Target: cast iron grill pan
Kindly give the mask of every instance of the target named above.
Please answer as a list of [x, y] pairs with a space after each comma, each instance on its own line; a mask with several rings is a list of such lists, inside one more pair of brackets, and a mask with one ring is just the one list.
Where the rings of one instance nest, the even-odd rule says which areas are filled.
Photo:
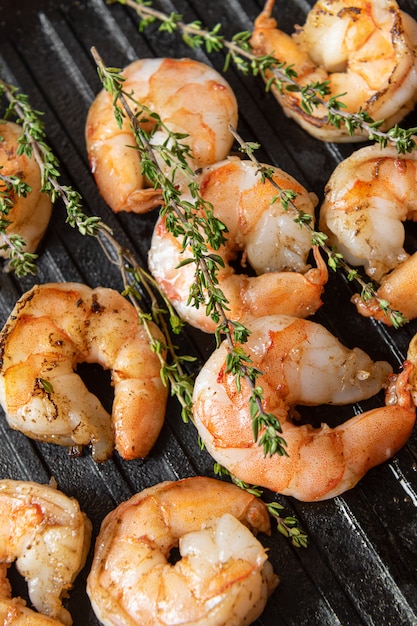
[[[417, 509], [416, 434], [392, 461], [371, 470], [356, 488], [335, 500], [306, 505], [265, 491], [264, 498], [285, 504], [285, 515], [296, 514], [309, 536], [309, 549], [296, 549], [276, 531], [264, 541], [281, 582], [256, 625], [261, 626], [349, 626], [370, 625], [409, 626], [417, 624]], [[0, 60], [2, 76], [28, 94], [32, 105], [43, 112], [49, 142], [62, 165], [61, 181], [78, 189], [84, 198], [86, 212], [100, 216], [113, 230], [118, 241], [130, 248], [144, 265], [156, 214], [137, 216], [122, 214], [115, 216], [100, 198], [88, 166], [84, 141], [84, 127], [88, 108], [100, 87], [90, 49], [94, 44], [108, 66], [123, 67], [138, 57], [190, 56], [209, 63], [222, 72], [224, 58], [220, 53], [207, 56], [202, 50], [191, 51], [178, 36], [158, 33], [154, 26], [139, 34], [137, 16], [124, 6], [107, 6], [103, 0], [63, 1], [0, 0]], [[166, 424], [152, 453], [144, 460], [124, 462], [116, 455], [100, 466], [93, 462], [88, 450], [80, 458], [70, 458], [65, 448], [35, 442], [9, 428], [2, 413], [0, 417], [0, 477], [48, 482], [53, 475], [60, 489], [77, 499], [93, 523], [95, 536], [106, 513], [134, 493], [158, 482], [202, 474], [213, 476], [213, 460], [199, 448], [194, 427], [182, 423], [177, 402], [169, 400]], [[259, 159], [281, 167], [322, 198], [324, 186], [337, 163], [359, 146], [323, 144], [310, 137], [284, 115], [270, 94], [266, 94], [260, 79], [245, 77], [232, 69], [225, 74], [237, 96], [240, 110], [239, 133], [247, 140], [260, 142]], [[58, 201], [46, 235], [39, 250], [38, 275], [18, 280], [14, 274], [0, 273], [0, 322], [3, 326], [18, 297], [36, 282], [76, 281], [122, 289], [119, 273], [106, 259], [96, 241], [80, 235], [65, 223], [65, 210]], [[408, 343], [417, 330], [415, 321], [401, 330], [391, 330], [359, 317], [349, 300], [355, 288], [340, 275], [330, 275], [322, 307], [314, 317], [350, 347], [358, 345], [375, 359], [387, 359], [397, 371], [406, 355]], [[211, 27], [221, 21], [225, 38], [250, 29], [263, 4], [254, 0], [197, 2], [155, 0], [156, 9], [181, 13], [187, 23], [196, 19]], [[85, 583], [92, 553], [67, 602], [76, 626], [98, 625], [85, 591]], [[196, 357], [196, 368], [204, 362], [214, 348], [213, 339], [189, 327], [180, 340], [183, 351]], [[311, 2], [277, 0], [275, 12], [281, 28], [291, 33], [294, 23], [302, 23]], [[353, 407], [310, 410], [310, 417], [333, 416], [334, 423], [381, 403], [382, 397]], [[106, 377], [97, 365], [82, 372], [92, 389], [105, 387]], [[12, 567], [11, 574], [15, 594], [25, 595], [25, 587]], [[407, 243], [411, 251], [417, 248], [415, 226], [408, 224]], [[416, 16], [416, 5], [411, 1], [399, 3], [403, 9]], [[417, 117], [413, 114], [405, 123], [414, 127]], [[100, 393], [104, 404], [112, 400]]]

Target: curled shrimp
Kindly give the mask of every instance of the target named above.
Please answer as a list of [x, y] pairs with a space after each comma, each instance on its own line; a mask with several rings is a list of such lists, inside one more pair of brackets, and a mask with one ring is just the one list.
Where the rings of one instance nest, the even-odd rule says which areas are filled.
[[[387, 130], [404, 118], [406, 114], [412, 110], [417, 99], [417, 61], [416, 57], [417, 27], [415, 20], [400, 10], [395, 0], [318, 0], [311, 9], [303, 27], [297, 27], [292, 37], [278, 29], [276, 20], [271, 17], [275, 0], [267, 0], [264, 9], [256, 20], [251, 41], [254, 53], [258, 56], [271, 54], [281, 62], [285, 62], [297, 75], [295, 79], [302, 87], [316, 83], [328, 82], [329, 94], [323, 98], [338, 97], [344, 104], [347, 113], [364, 112], [375, 120], [384, 120], [381, 130]], [[339, 128], [328, 122], [328, 112], [324, 105], [320, 105], [312, 112], [303, 109], [300, 92], [287, 91], [284, 84], [282, 91], [273, 85], [272, 91], [286, 114], [313, 136], [324, 141], [342, 142], [361, 141], [367, 132], [357, 128], [352, 136], [343, 125]]]
[[[351, 265], [364, 267], [366, 274], [381, 284], [376, 293], [378, 297], [388, 301], [391, 307], [402, 312], [405, 317], [412, 319], [417, 316], [417, 299], [415, 294], [417, 286], [416, 270], [417, 256], [408, 254], [404, 248], [405, 234], [404, 221], [417, 219], [417, 158], [415, 151], [400, 156], [393, 145], [383, 148], [373, 145], [359, 149], [337, 166], [326, 185], [324, 201], [320, 209], [320, 229], [328, 235], [330, 244], [336, 247]], [[379, 306], [375, 298], [363, 302], [359, 296], [354, 296], [353, 300], [360, 312], [390, 324], [390, 318]]]
[[[37, 624], [41, 626], [49, 624], [72, 624], [71, 614], [62, 606], [62, 598], [71, 588], [75, 577], [84, 566], [91, 539], [91, 522], [81, 510], [77, 501], [67, 496], [53, 486], [43, 485], [33, 482], [4, 479], [0, 481], [0, 616], [3, 615], [2, 624]], [[17, 569], [27, 582], [30, 601], [39, 614], [27, 607], [21, 598], [11, 598], [11, 587], [7, 577], [7, 570], [14, 561]]]
[[[135, 307], [116, 291], [100, 287], [93, 289], [80, 283], [50, 283], [34, 287], [20, 298], [0, 334], [0, 400], [10, 426], [35, 439], [52, 442], [66, 446], [81, 446], [91, 444], [94, 459], [102, 462], [110, 456], [114, 447], [125, 460], [146, 456], [155, 442], [163, 425], [168, 390], [161, 382], [159, 357], [151, 350], [150, 340], [144, 326], [139, 321]], [[95, 395], [91, 394], [76, 371], [77, 364], [84, 363], [99, 363], [103, 368], [111, 370], [114, 397], [111, 418]], [[153, 338], [162, 340], [162, 335], [156, 325], [150, 323]]]
[[[6, 242], [6, 237], [18, 235], [24, 240], [25, 244], [24, 248], [26, 252], [33, 253], [37, 248], [44, 234], [50, 219], [52, 208], [52, 203], [50, 197], [41, 191], [41, 173], [35, 158], [18, 153], [20, 139], [23, 133], [22, 127], [14, 122], [6, 121], [0, 121], [0, 191], [10, 203], [7, 213], [0, 211], [1, 216], [8, 224], [5, 228], [5, 236], [0, 233], [0, 257], [9, 258], [10, 249]], [[12, 178], [18, 179], [30, 187], [30, 192], [20, 195], [9, 189], [8, 181]]]
[[[241, 392], [237, 392], [235, 379], [226, 369], [227, 346], [225, 342], [213, 353], [195, 380], [193, 402], [194, 421], [203, 442], [212, 457], [240, 479], [304, 501], [324, 500], [338, 495], [355, 486], [369, 469], [391, 457], [407, 441], [415, 421], [415, 411], [408, 387], [411, 364], [398, 376], [393, 376], [389, 363], [382, 361], [374, 363], [360, 348], [349, 350], [322, 326], [311, 321], [284, 316], [269, 316], [252, 321], [251, 334], [244, 349], [255, 367], [263, 373], [257, 381], [263, 392], [263, 410], [276, 416], [280, 422], [288, 456], [265, 456], [263, 449], [253, 437], [248, 384], [243, 380]], [[298, 425], [293, 423], [295, 405], [347, 404], [373, 397], [388, 380], [386, 406], [362, 413], [333, 428], [326, 424], [314, 429], [310, 424]]]
[[[205, 168], [195, 177], [203, 200], [211, 204], [214, 216], [226, 226], [226, 244], [215, 250], [208, 245], [208, 253], [221, 257], [224, 267], [219, 267], [217, 276], [220, 287], [226, 297], [229, 317], [236, 321], [243, 321], [247, 318], [274, 313], [285, 313], [303, 317], [313, 314], [322, 304], [321, 295], [328, 278], [327, 268], [318, 251], [314, 251], [317, 268], [307, 266], [307, 257], [311, 250], [311, 236], [307, 229], [300, 228], [292, 211], [283, 207], [279, 200], [274, 200], [278, 191], [267, 181], [263, 182], [257, 165], [234, 157]], [[162, 289], [184, 320], [206, 332], [215, 332], [216, 324], [207, 314], [204, 306], [196, 307], [188, 301], [191, 287], [195, 282], [195, 267], [193, 263], [180, 264], [192, 257], [192, 250], [183, 248], [181, 235], [176, 237], [167, 230], [166, 217], [160, 217], [155, 226], [149, 256], [150, 270]], [[279, 168], [273, 168], [273, 179], [281, 189], [297, 193], [294, 202], [300, 212], [310, 216], [313, 223], [316, 198], [310, 194], [294, 179]], [[181, 187], [183, 200], [195, 203], [186, 186]], [[240, 256], [243, 273], [236, 270], [234, 262]], [[256, 275], [249, 275], [248, 264]]]
[[417, 219], [417, 157], [414, 151], [400, 156], [394, 146], [382, 148], [376, 144], [357, 150], [336, 167], [325, 188], [325, 196], [320, 211], [320, 227], [328, 236], [330, 245], [336, 245], [349, 263], [356, 266], [363, 265], [367, 274], [377, 281], [409, 257], [404, 248], [405, 233], [403, 222]]
[[[179, 626], [184, 625], [203, 626], [241, 626], [249, 624], [261, 614], [268, 598], [278, 583], [264, 548], [254, 536], [258, 531], [270, 533], [270, 523], [266, 507], [260, 500], [232, 484], [205, 477], [195, 477], [173, 482], [167, 481], [146, 489], [120, 505], [105, 518], [97, 539], [92, 567], [87, 580], [87, 591], [97, 617], [105, 626]], [[178, 545], [181, 557], [173, 566], [168, 561], [170, 551]]]
[[[187, 157], [188, 165], [193, 169], [216, 162], [226, 157], [233, 143], [233, 137], [228, 126], [236, 127], [238, 118], [236, 98], [228, 83], [217, 71], [203, 63], [190, 59], [154, 58], [134, 61], [124, 69], [124, 90], [131, 93], [138, 104], [131, 107], [136, 115], [142, 105], [159, 117], [165, 128], [146, 112], [141, 112], [138, 117], [139, 123], [145, 131], [151, 135], [151, 145], [157, 146], [167, 141], [168, 135], [165, 129], [186, 137], [180, 141], [189, 147], [190, 153]], [[92, 171], [101, 194], [113, 211], [130, 211], [141, 213], [160, 205], [162, 201], [162, 191], [148, 182], [142, 170], [140, 158], [129, 121], [126, 117], [120, 128], [116, 122], [113, 110], [113, 96], [103, 89], [92, 104], [88, 114], [86, 126], [86, 144]], [[174, 165], [171, 160], [169, 165], [155, 154], [163, 172], [171, 178]]]

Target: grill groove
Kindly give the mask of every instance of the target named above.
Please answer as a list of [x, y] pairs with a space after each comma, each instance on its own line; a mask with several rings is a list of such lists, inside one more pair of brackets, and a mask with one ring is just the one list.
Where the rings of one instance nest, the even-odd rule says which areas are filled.
[[[266, 541], [281, 583], [256, 625], [320, 626], [393, 625], [417, 625], [417, 508], [416, 434], [392, 462], [371, 471], [354, 490], [332, 501], [316, 504], [304, 504], [280, 497], [288, 513], [297, 515], [309, 534], [310, 548], [296, 551], [276, 531]], [[94, 44], [109, 65], [122, 67], [138, 56], [194, 56], [222, 70], [223, 57], [218, 53], [208, 59], [202, 51], [191, 52], [178, 37], [159, 34], [153, 28], [139, 35], [135, 16], [122, 6], [109, 7], [101, 0], [57, 2], [53, 0], [20, 0], [18, 10], [14, 1], [3, 0], [0, 7], [0, 61], [3, 77], [29, 94], [33, 107], [43, 111], [49, 141], [62, 165], [63, 181], [77, 188], [84, 197], [87, 212], [99, 215], [113, 230], [119, 242], [133, 250], [144, 264], [155, 215], [135, 216], [113, 215], [100, 199], [88, 168], [84, 142], [84, 125], [88, 107], [100, 87], [89, 49]], [[0, 420], [1, 441], [0, 476], [47, 482], [53, 475], [63, 491], [78, 498], [97, 531], [105, 514], [134, 492], [157, 482], [198, 474], [212, 474], [212, 460], [199, 449], [193, 427], [182, 423], [176, 403], [170, 400], [165, 426], [157, 445], [147, 460], [126, 463], [115, 457], [98, 467], [88, 454], [72, 460], [62, 448], [33, 442], [8, 428], [4, 419]], [[260, 159], [282, 167], [321, 197], [326, 180], [338, 161], [348, 155], [353, 147], [319, 144], [286, 118], [259, 81], [230, 70], [226, 77], [237, 94], [240, 110], [239, 132], [247, 139], [261, 142]], [[12, 274], [0, 274], [0, 324], [4, 323], [17, 298], [35, 282], [79, 281], [122, 289], [118, 272], [101, 254], [99, 246], [74, 232], [65, 222], [64, 208], [57, 202], [48, 232], [41, 246], [38, 277], [19, 280]], [[396, 332], [352, 315], [340, 317], [349, 305], [352, 286], [341, 277], [331, 276], [322, 310], [315, 316], [348, 345], [359, 345], [375, 358], [387, 358], [396, 369], [406, 354], [408, 342], [417, 330], [415, 322]], [[166, 1], [155, 2], [163, 11], [183, 13], [185, 21], [199, 19], [210, 27], [221, 20], [225, 37], [250, 27], [260, 9], [261, 1], [247, 0], [228, 2]], [[89, 561], [71, 593], [69, 604], [76, 625], [98, 624], [91, 610], [84, 588]], [[281, 27], [290, 30], [294, 22], [301, 23], [310, 3], [277, 1], [276, 11]], [[203, 362], [213, 347], [212, 340], [190, 329], [183, 339], [184, 350]], [[416, 17], [415, 2], [399, 3]], [[410, 240], [416, 249], [416, 230], [411, 227]]]

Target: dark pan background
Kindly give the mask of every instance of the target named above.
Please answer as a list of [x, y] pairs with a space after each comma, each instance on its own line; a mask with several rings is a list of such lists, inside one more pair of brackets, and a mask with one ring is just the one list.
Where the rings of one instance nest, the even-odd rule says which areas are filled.
[[[265, 499], [276, 499], [285, 505], [285, 513], [297, 515], [309, 536], [309, 549], [296, 549], [276, 531], [264, 539], [281, 582], [256, 625], [323, 626], [389, 625], [394, 626], [417, 624], [417, 440], [415, 432], [408, 443], [392, 461], [370, 471], [355, 489], [329, 502], [304, 504], [266, 492]], [[222, 72], [224, 56], [189, 50], [178, 35], [159, 34], [153, 26], [141, 35], [138, 30], [136, 14], [121, 5], [107, 6], [103, 0], [0, 0], [0, 60], [2, 76], [29, 95], [32, 105], [43, 112], [49, 142], [62, 164], [62, 181], [78, 189], [84, 198], [86, 212], [102, 217], [120, 242], [132, 250], [144, 265], [156, 214], [114, 216], [99, 196], [88, 167], [84, 141], [84, 126], [88, 108], [100, 86], [89, 47], [96, 46], [107, 65], [122, 67], [138, 57], [191, 56], [211, 64]], [[71, 459], [65, 449], [49, 444], [36, 443], [9, 428], [2, 413], [0, 424], [0, 477], [48, 482], [53, 475], [62, 491], [77, 498], [92, 521], [95, 535], [105, 514], [134, 493], [165, 479], [173, 480], [198, 474], [212, 476], [213, 463], [208, 454], [200, 451], [193, 425], [183, 425], [175, 399], [169, 402], [165, 426], [155, 448], [147, 459], [123, 463], [117, 455], [102, 465], [93, 463], [88, 449], [81, 458]], [[326, 145], [308, 136], [283, 114], [271, 95], [266, 94], [259, 78], [245, 77], [231, 68], [226, 76], [236, 93], [240, 109], [239, 131], [246, 140], [260, 141], [259, 159], [284, 168], [322, 199], [325, 182], [338, 162], [356, 147], [351, 145]], [[111, 266], [95, 240], [83, 237], [65, 223], [65, 209], [58, 201], [46, 235], [39, 250], [38, 277], [19, 280], [12, 274], [0, 273], [0, 324], [4, 324], [18, 297], [36, 282], [61, 281], [81, 281], [93, 286], [122, 287], [117, 268]], [[376, 359], [386, 358], [398, 371], [417, 326], [416, 321], [401, 330], [392, 330], [358, 316], [349, 299], [355, 288], [340, 275], [332, 275], [326, 289], [324, 305], [315, 317], [350, 347], [358, 345]], [[155, 0], [154, 8], [181, 13], [187, 22], [198, 19], [210, 28], [221, 21], [225, 37], [250, 28], [262, 5], [261, 0], [212, 0], [208, 2]], [[76, 625], [98, 625], [85, 592], [85, 581], [92, 553], [70, 596], [69, 605]], [[302, 23], [311, 2], [278, 0], [274, 11], [281, 28], [291, 33], [294, 23]], [[189, 328], [181, 338], [181, 349], [197, 357], [197, 369], [212, 351], [213, 339]], [[380, 404], [383, 396], [354, 407], [311, 409], [306, 413], [315, 420], [332, 416], [333, 423]], [[109, 381], [98, 366], [84, 372], [93, 391]], [[416, 249], [416, 226], [407, 225], [407, 244], [410, 250]], [[417, 3], [402, 1], [400, 6], [417, 17]], [[24, 593], [15, 573], [15, 592]], [[417, 125], [415, 114], [403, 124]]]

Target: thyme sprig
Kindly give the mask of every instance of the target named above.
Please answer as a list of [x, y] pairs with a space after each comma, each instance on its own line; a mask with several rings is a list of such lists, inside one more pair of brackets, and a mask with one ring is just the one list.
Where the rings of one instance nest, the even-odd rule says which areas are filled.
[[343, 125], [352, 137], [358, 128], [366, 133], [370, 141], [376, 141], [382, 148], [390, 143], [395, 145], [399, 154], [409, 153], [417, 147], [414, 136], [417, 132], [417, 127], [405, 129], [397, 125], [385, 132], [380, 129], [385, 120], [373, 120], [367, 111], [360, 109], [355, 113], [347, 112], [342, 99], [345, 94], [330, 95], [328, 80], [301, 85], [297, 80], [297, 74], [292, 65], [278, 59], [271, 55], [255, 56], [250, 45], [251, 32], [245, 31], [237, 33], [228, 41], [221, 33], [221, 24], [217, 24], [211, 29], [205, 28], [199, 20], [185, 23], [181, 14], [172, 12], [168, 15], [151, 7], [151, 2], [144, 0], [107, 0], [108, 4], [120, 4], [128, 6], [134, 10], [141, 19], [138, 29], [142, 32], [148, 25], [159, 22], [159, 31], [171, 33], [180, 32], [185, 43], [192, 49], [204, 47], [207, 53], [226, 51], [224, 71], [232, 64], [245, 75], [261, 76], [265, 83], [267, 91], [275, 87], [282, 95], [285, 91], [300, 94], [300, 106], [310, 117], [319, 106], [326, 108], [328, 123], [339, 129]]
[[[123, 88], [123, 77], [117, 68], [107, 68], [94, 47], [91, 52], [96, 63], [102, 84], [112, 97], [116, 121], [121, 125], [126, 114], [130, 123], [141, 159], [142, 171], [155, 188], [161, 187], [163, 202], [160, 215], [165, 216], [167, 228], [176, 237], [182, 236], [182, 250], [189, 249], [192, 256], [181, 264], [195, 263], [195, 279], [190, 288], [188, 302], [197, 308], [204, 305], [206, 312], [217, 324], [215, 337], [218, 345], [224, 336], [228, 345], [226, 371], [234, 375], [238, 391], [243, 380], [249, 385], [249, 406], [254, 438], [263, 448], [265, 455], [286, 455], [286, 443], [280, 434], [282, 430], [277, 417], [264, 411], [262, 401], [262, 389], [256, 382], [262, 373], [252, 365], [242, 346], [247, 340], [250, 331], [241, 324], [232, 320], [227, 316], [228, 302], [219, 285], [218, 270], [223, 264], [221, 256], [213, 253], [209, 248], [216, 250], [225, 243], [226, 226], [215, 218], [212, 205], [202, 198], [187, 159], [189, 149], [183, 149], [179, 137], [168, 130], [155, 112], [153, 118], [157, 124], [150, 134], [141, 126], [142, 116], [146, 119], [152, 113]], [[160, 167], [160, 143], [152, 144], [152, 136], [156, 128], [164, 130], [169, 138], [164, 144], [164, 161], [172, 167], [167, 175]], [[183, 199], [181, 191], [175, 183], [175, 174], [178, 168], [190, 180], [188, 185], [193, 203]], [[172, 149], [173, 159], [168, 156]]]
[[[118, 266], [121, 272], [124, 288], [122, 295], [128, 297], [136, 310], [138, 318], [144, 326], [148, 335], [150, 348], [159, 358], [161, 366], [160, 374], [163, 384], [169, 386], [172, 396], [176, 397], [181, 407], [181, 415], [184, 422], [189, 422], [191, 418], [193, 385], [192, 377], [186, 373], [185, 365], [195, 360], [192, 356], [178, 354], [171, 337], [171, 329], [175, 333], [179, 333], [183, 323], [178, 317], [169, 301], [161, 294], [155, 281], [151, 275], [141, 267], [132, 253], [120, 245], [109, 230], [100, 228], [98, 234], [103, 250], [111, 262]], [[151, 313], [146, 313], [141, 305], [145, 293], [150, 302]], [[155, 337], [150, 322], [154, 322], [162, 332], [163, 340]], [[160, 298], [164, 300], [161, 308]], [[169, 323], [165, 320], [168, 315]], [[168, 352], [168, 359], [164, 354]]]
[[277, 193], [271, 197], [271, 203], [279, 201], [286, 211], [291, 210], [294, 214], [294, 222], [310, 231], [312, 244], [321, 248], [327, 256], [329, 268], [335, 271], [342, 269], [350, 282], [356, 281], [361, 288], [360, 296], [365, 303], [372, 299], [376, 302], [383, 313], [391, 322], [393, 327], [397, 329], [406, 324], [408, 320], [401, 312], [391, 308], [390, 304], [386, 299], [380, 298], [374, 285], [364, 280], [356, 269], [351, 268], [337, 248], [329, 246], [327, 242], [328, 237], [325, 233], [315, 230], [312, 223], [312, 216], [298, 208], [295, 202], [296, 194], [293, 190], [284, 189], [273, 179], [273, 168], [260, 163], [253, 153], [260, 145], [253, 142], [245, 142], [235, 129], [230, 127], [230, 130], [239, 144], [239, 149], [248, 156], [255, 165], [263, 181], [268, 181], [273, 187]]
[[17, 233], [7, 233], [6, 231], [12, 222], [8, 217], [10, 212], [15, 204], [15, 198], [26, 197], [31, 191], [31, 187], [17, 176], [14, 175], [10, 176], [3, 175], [0, 167], [0, 234], [2, 238], [2, 243], [0, 246], [0, 250], [6, 251], [6, 255], [8, 259], [7, 269], [15, 272], [17, 276], [21, 277], [28, 274], [36, 274], [36, 255], [25, 250], [26, 241]]
[[36, 260], [38, 256], [34, 253], [30, 253], [25, 249], [26, 243], [23, 237], [15, 233], [9, 234], [3, 231], [3, 220], [1, 220], [0, 227], [0, 233], [2, 236], [3, 243], [0, 247], [1, 250], [6, 250], [8, 261], [6, 268], [7, 271], [14, 271], [16, 275], [20, 278], [29, 274], [36, 275], [37, 271]]
[[41, 112], [32, 108], [27, 95], [20, 92], [15, 86], [11, 85], [0, 79], [0, 96], [5, 95], [10, 103], [3, 118], [8, 119], [14, 115], [16, 123], [22, 126], [22, 134], [19, 139], [18, 154], [24, 154], [30, 158], [33, 156], [39, 166], [41, 175], [41, 192], [48, 194], [54, 203], [58, 197], [64, 202], [67, 212], [67, 222], [72, 226], [76, 226], [82, 234], [96, 235], [100, 220], [97, 216], [88, 217], [80, 210], [81, 204], [81, 197], [79, 193], [68, 186], [60, 184], [59, 179], [60, 173], [58, 160], [47, 143], [45, 130]]
[[242, 489], [260, 499], [266, 507], [270, 516], [275, 519], [277, 526], [277, 530], [284, 536], [290, 539], [293, 546], [297, 548], [303, 547], [306, 548], [308, 544], [308, 536], [302, 528], [296, 517], [292, 516], [287, 516], [283, 517], [280, 513], [284, 510], [284, 506], [277, 502], [268, 502], [262, 500], [263, 490], [259, 487], [255, 485], [251, 485], [239, 479], [219, 463], [215, 463], [213, 470], [215, 475], [220, 476], [228, 476], [232, 482]]
[[[81, 194], [71, 187], [60, 183], [60, 164], [47, 142], [41, 112], [34, 110], [31, 106], [27, 95], [20, 93], [18, 89], [0, 79], [0, 95], [5, 95], [10, 102], [4, 118], [16, 117], [16, 122], [22, 126], [22, 135], [19, 141], [19, 153], [34, 157], [41, 171], [42, 183], [42, 191], [48, 194], [54, 202], [59, 199], [63, 202], [66, 209], [66, 222], [82, 235], [96, 238], [107, 256], [120, 270], [124, 287], [123, 295], [127, 296], [135, 307], [139, 319], [144, 326], [148, 335], [151, 349], [158, 355], [161, 366], [160, 372], [162, 381], [170, 386], [171, 394], [176, 396], [181, 406], [182, 417], [184, 421], [189, 421], [191, 414], [193, 380], [185, 371], [184, 367], [193, 357], [178, 354], [170, 336], [169, 329], [179, 332], [182, 324], [169, 301], [160, 293], [154, 280], [140, 265], [131, 252], [123, 247], [114, 237], [110, 228], [98, 216], [89, 216], [83, 211]], [[36, 273], [35, 256], [22, 251], [25, 242], [17, 235], [7, 237], [4, 231], [8, 222], [4, 217], [11, 208], [10, 199], [5, 195], [0, 193], [0, 216], [3, 212], [0, 230], [10, 249], [10, 265], [19, 276]], [[19, 179], [7, 180], [3, 175], [1, 179], [7, 190], [8, 186], [20, 194], [30, 193], [30, 189]], [[151, 301], [151, 313], [146, 313], [141, 306], [144, 293]], [[153, 335], [151, 321], [154, 321], [163, 333], [163, 341]], [[165, 320], [167, 314], [170, 320], [169, 327]], [[158, 304], [162, 297], [162, 305]]]

